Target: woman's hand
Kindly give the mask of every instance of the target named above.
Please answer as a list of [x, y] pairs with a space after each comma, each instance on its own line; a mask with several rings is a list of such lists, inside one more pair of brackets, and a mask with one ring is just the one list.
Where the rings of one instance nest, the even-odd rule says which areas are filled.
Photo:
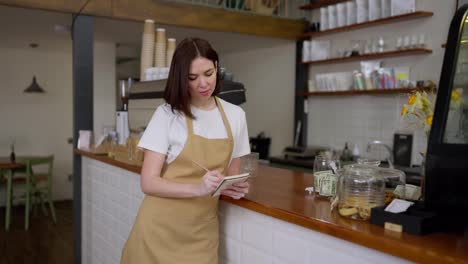
[[223, 178], [222, 174], [218, 171], [209, 171], [202, 177], [202, 181], [199, 186], [198, 191], [199, 196], [205, 196], [210, 194], [214, 192], [214, 191], [218, 186], [222, 180]]
[[230, 197], [234, 199], [238, 199], [242, 198], [248, 193], [250, 184], [246, 181], [247, 182], [238, 182], [233, 184], [221, 192], [222, 195], [225, 195]]

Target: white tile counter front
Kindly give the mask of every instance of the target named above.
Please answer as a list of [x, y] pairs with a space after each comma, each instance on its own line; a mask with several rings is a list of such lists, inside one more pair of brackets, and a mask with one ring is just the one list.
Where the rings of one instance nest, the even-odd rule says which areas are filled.
[[[268, 263], [272, 264], [341, 263], [406, 263], [406, 260], [365, 247], [293, 224], [237, 206], [221, 200], [219, 209], [220, 229], [220, 263], [233, 264], [259, 264]], [[122, 249], [129, 234], [141, 202], [144, 196], [140, 189], [139, 174], [96, 160], [82, 156], [82, 263], [119, 263]]]
[[338, 263], [357, 264], [370, 263], [411, 263], [406, 260], [396, 257], [343, 240], [293, 224], [268, 216], [222, 201], [219, 214], [220, 218], [220, 263], [233, 264], [297, 264], [320, 263]]

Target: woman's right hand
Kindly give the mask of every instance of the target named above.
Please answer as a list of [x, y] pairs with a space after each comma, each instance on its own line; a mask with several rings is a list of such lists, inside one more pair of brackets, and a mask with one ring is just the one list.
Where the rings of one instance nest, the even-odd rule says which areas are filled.
[[214, 191], [218, 186], [222, 180], [223, 178], [222, 174], [218, 171], [214, 170], [216, 171], [209, 171], [202, 177], [202, 181], [200, 184], [198, 190], [199, 196], [205, 196], [210, 194], [214, 192]]

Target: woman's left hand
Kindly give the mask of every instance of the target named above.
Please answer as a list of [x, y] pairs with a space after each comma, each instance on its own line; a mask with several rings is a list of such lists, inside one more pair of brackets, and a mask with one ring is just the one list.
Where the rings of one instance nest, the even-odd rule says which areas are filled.
[[222, 195], [225, 195], [230, 197], [234, 199], [239, 199], [243, 197], [248, 193], [250, 184], [248, 183], [250, 182], [239, 182], [233, 184], [221, 192]]

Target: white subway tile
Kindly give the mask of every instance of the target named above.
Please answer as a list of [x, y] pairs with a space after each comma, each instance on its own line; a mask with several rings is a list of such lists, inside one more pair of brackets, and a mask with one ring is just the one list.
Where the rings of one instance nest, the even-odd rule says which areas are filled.
[[262, 251], [268, 254], [272, 254], [272, 233], [271, 226], [268, 222], [264, 221], [260, 221], [258, 222], [254, 221], [250, 221], [246, 219], [242, 225], [242, 242], [247, 244], [251, 247]]
[[228, 263], [238, 263], [240, 264], [240, 255], [241, 243], [238, 241], [225, 236], [225, 235], [220, 234], [219, 255], [221, 256], [230, 262]]
[[247, 246], [243, 246], [241, 250], [241, 259], [240, 263], [245, 264], [243, 263], [247, 263], [264, 264], [271, 264], [273, 263], [272, 258], [270, 255], [266, 254]]
[[273, 234], [273, 249], [274, 255], [285, 261], [290, 264], [303, 264], [306, 260], [307, 245], [306, 241], [293, 236], [289, 233], [285, 233], [280, 231], [275, 231]]

